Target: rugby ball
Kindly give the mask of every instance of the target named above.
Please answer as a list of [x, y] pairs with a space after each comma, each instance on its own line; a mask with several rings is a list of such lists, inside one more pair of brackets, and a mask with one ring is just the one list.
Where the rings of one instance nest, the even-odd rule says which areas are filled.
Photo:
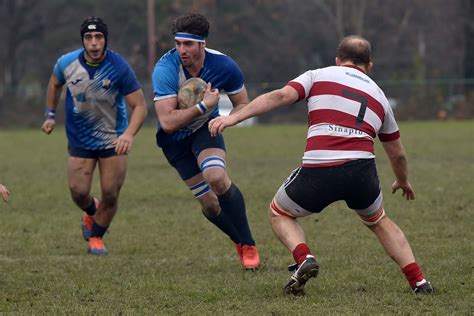
[[207, 85], [205, 81], [197, 77], [193, 77], [183, 82], [178, 92], [178, 107], [181, 109], [186, 109], [194, 106], [203, 99], [203, 95], [206, 89]]

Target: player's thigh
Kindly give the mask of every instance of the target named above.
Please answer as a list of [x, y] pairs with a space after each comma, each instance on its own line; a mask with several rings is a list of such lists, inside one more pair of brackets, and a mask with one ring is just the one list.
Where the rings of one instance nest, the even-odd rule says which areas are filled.
[[218, 195], [224, 194], [229, 188], [231, 184], [230, 179], [226, 171], [225, 152], [221, 149], [216, 149], [206, 149], [201, 152], [198, 157], [198, 162], [202, 171], [204, 178], [214, 192]]
[[118, 193], [125, 179], [127, 168], [127, 155], [118, 155], [110, 157], [104, 158], [99, 158], [99, 162], [100, 180], [102, 191], [106, 193], [108, 192], [112, 194], [114, 193]]
[[208, 148], [201, 151], [197, 158], [198, 165], [199, 165], [202, 172], [207, 179], [210, 175], [215, 174], [225, 176], [227, 176], [226, 169], [226, 152], [219, 148]]
[[290, 197], [287, 192], [287, 188], [291, 185], [297, 187], [302, 185], [296, 181], [299, 174], [300, 174], [301, 168], [296, 168], [290, 175], [280, 187], [274, 196], [270, 204], [269, 210], [272, 217], [277, 216], [282, 216], [294, 218], [303, 217], [313, 213], [309, 210], [300, 205], [307, 201], [300, 200], [300, 197]]
[[293, 217], [299, 217], [306, 216], [312, 213], [319, 213], [326, 207], [337, 200], [341, 199], [341, 195], [338, 189], [338, 184], [332, 170], [328, 168], [307, 168], [301, 167], [294, 170], [277, 192], [272, 202], [271, 208], [274, 214], [278, 214], [280, 210]]
[[376, 168], [375, 161], [373, 160], [363, 160], [355, 161], [346, 174], [351, 175], [347, 178], [346, 185], [346, 196], [345, 200], [348, 207], [357, 212], [365, 224], [375, 224], [384, 216], [383, 201], [383, 197]]
[[196, 131], [193, 136], [192, 140], [191, 147], [193, 153], [197, 158], [201, 152], [207, 149], [221, 149], [223, 152], [223, 154], [216, 153], [225, 159], [225, 144], [223, 136], [221, 134], [214, 137], [210, 135], [207, 124]]
[[285, 192], [291, 200], [295, 201], [302, 209], [314, 213], [318, 213], [335, 201], [342, 199], [342, 194], [339, 189], [337, 178], [337, 174], [330, 168], [309, 168], [301, 167], [293, 171], [292, 175], [286, 180], [283, 186]]
[[206, 159], [210, 157], [216, 157], [222, 159], [224, 162], [226, 158], [226, 153], [223, 149], [219, 148], [206, 148], [206, 149], [201, 150], [197, 157], [198, 164], [201, 165], [205, 159]]
[[185, 181], [201, 173], [201, 171], [198, 165], [197, 160], [191, 149], [191, 139], [185, 139], [185, 140], [169, 144], [162, 148], [162, 150], [169, 164], [175, 168], [179, 175], [182, 180]]
[[93, 176], [93, 175], [97, 160], [92, 158], [84, 158], [68, 156], [68, 161], [67, 167], [68, 175], [68, 184], [71, 190], [78, 193], [89, 193]]
[[222, 135], [212, 137], [209, 132], [208, 128], [202, 128], [197, 131], [192, 143], [192, 149], [193, 153], [197, 159], [197, 162], [206, 179], [209, 174], [226, 175], [226, 155], [224, 139]]

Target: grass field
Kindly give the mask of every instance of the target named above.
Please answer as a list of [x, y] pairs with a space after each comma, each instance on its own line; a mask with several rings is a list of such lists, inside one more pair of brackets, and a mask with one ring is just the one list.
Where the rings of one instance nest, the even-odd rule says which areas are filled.
[[[37, 130], [0, 131], [0, 179], [12, 192], [10, 204], [0, 203], [0, 312], [24, 314], [237, 314], [260, 315], [313, 314], [474, 314], [473, 258], [474, 220], [474, 121], [460, 122], [422, 122], [401, 124], [402, 136], [409, 158], [412, 183], [417, 194], [416, 201], [406, 202], [400, 195], [392, 196], [389, 192], [393, 177], [381, 147], [377, 144], [378, 164], [387, 212], [405, 232], [425, 273], [435, 286], [436, 292], [432, 297], [414, 297], [398, 267], [387, 257], [375, 238], [342, 203], [333, 204], [321, 214], [302, 219], [309, 245], [315, 252], [321, 264], [320, 276], [307, 284], [307, 296], [298, 298], [284, 296], [282, 288], [289, 276], [286, 268], [293, 258], [274, 237], [266, 219], [267, 206], [277, 188], [301, 160], [307, 127], [303, 125], [262, 126], [226, 130], [229, 174], [245, 195], [250, 223], [261, 253], [262, 267], [258, 272], [245, 272], [240, 268], [232, 243], [201, 215], [198, 205], [154, 143], [154, 128], [144, 128], [136, 138], [134, 150], [130, 155], [127, 179], [122, 191], [119, 211], [105, 239], [110, 255], [99, 258], [88, 255], [80, 231], [81, 213], [70, 200], [66, 179], [66, 142], [63, 129], [48, 137]], [[97, 173], [92, 191], [98, 195]]]

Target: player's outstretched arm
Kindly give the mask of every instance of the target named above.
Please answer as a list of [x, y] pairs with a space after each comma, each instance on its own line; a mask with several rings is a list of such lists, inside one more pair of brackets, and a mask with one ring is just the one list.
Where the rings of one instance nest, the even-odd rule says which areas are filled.
[[2, 184], [0, 184], [0, 194], [2, 198], [5, 202], [8, 202], [10, 194], [9, 189], [8, 191], [7, 187]]
[[120, 135], [114, 143], [116, 152], [119, 155], [125, 154], [129, 152], [132, 148], [133, 141], [134, 137], [138, 132], [142, 125], [146, 117], [148, 112], [145, 98], [142, 89], [139, 89], [125, 96], [125, 100], [128, 106], [133, 109], [130, 118], [130, 122], [127, 128], [122, 135]]
[[396, 140], [387, 142], [382, 142], [383, 147], [390, 161], [393, 171], [395, 175], [396, 179], [392, 185], [392, 194], [396, 192], [398, 189], [402, 189], [402, 194], [407, 200], [411, 200], [415, 199], [415, 193], [408, 179], [408, 167], [405, 150], [402, 144], [400, 138]]
[[54, 74], [52, 74], [49, 81], [47, 91], [47, 100], [46, 119], [43, 124], [41, 129], [45, 133], [49, 135], [54, 129], [55, 125], [55, 115], [56, 109], [58, 105], [62, 89], [63, 84], [60, 82], [58, 80]]
[[292, 104], [298, 100], [298, 92], [292, 87], [286, 86], [282, 88], [259, 96], [241, 109], [232, 113], [232, 114], [226, 117], [224, 116], [220, 116], [210, 121], [209, 126], [209, 130], [212, 136], [215, 136], [223, 132], [226, 127], [233, 126], [248, 118], [260, 115], [269, 112], [274, 109], [281, 106]]

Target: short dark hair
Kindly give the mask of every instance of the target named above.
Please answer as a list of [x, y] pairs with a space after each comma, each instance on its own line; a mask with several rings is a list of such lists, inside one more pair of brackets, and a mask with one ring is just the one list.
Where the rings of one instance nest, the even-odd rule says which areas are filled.
[[208, 36], [209, 32], [210, 25], [208, 21], [203, 15], [195, 13], [187, 13], [180, 16], [174, 20], [171, 28], [172, 34], [176, 34], [178, 32], [183, 32], [195, 35], [206, 37]]
[[336, 55], [341, 61], [349, 60], [356, 64], [361, 64], [368, 65], [371, 61], [371, 46], [368, 40], [360, 36], [354, 35], [349, 35], [351, 36], [344, 37], [340, 43], [337, 48]]

